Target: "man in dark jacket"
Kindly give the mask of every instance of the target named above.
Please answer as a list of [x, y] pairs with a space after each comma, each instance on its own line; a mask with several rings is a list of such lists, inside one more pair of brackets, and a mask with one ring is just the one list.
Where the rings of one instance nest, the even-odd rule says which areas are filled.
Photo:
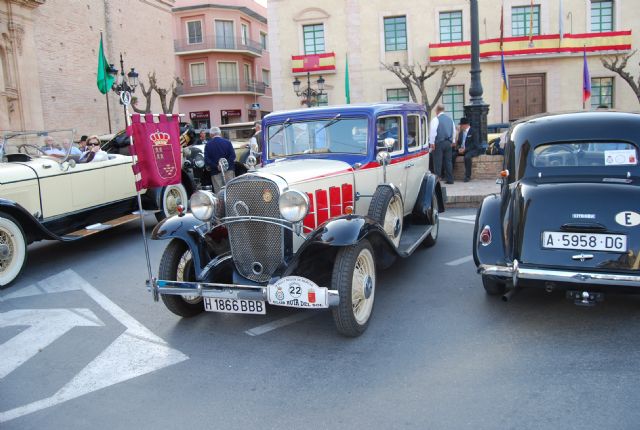
[[483, 152], [480, 147], [474, 144], [471, 132], [469, 121], [466, 117], [462, 117], [459, 122], [460, 127], [453, 156], [454, 164], [456, 156], [464, 156], [465, 172], [464, 182], [470, 182], [472, 171], [472, 158], [479, 155]]
[[206, 143], [205, 150], [205, 163], [211, 171], [211, 177], [214, 190], [216, 194], [220, 191], [224, 184], [223, 178], [218, 166], [220, 159], [226, 159], [230, 168], [225, 172], [225, 180], [228, 181], [235, 176], [234, 170], [234, 166], [236, 155], [233, 147], [230, 141], [221, 137], [221, 130], [217, 127], [212, 127], [210, 131], [211, 139]]

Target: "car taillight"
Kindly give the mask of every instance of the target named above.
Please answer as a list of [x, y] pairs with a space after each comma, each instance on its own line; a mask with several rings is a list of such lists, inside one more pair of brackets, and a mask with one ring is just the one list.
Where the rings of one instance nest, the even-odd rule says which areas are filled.
[[480, 234], [479, 239], [480, 243], [484, 246], [488, 246], [491, 242], [492, 235], [491, 234], [491, 230], [490, 228], [487, 224], [482, 230]]

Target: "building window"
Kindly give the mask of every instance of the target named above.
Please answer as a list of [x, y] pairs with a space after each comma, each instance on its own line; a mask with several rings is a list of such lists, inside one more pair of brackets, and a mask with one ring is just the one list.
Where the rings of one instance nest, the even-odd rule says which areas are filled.
[[445, 108], [445, 113], [449, 115], [455, 122], [458, 122], [460, 118], [464, 116], [464, 85], [455, 85], [451, 86], [447, 86], [442, 95], [442, 103]]
[[191, 86], [202, 86], [206, 85], [205, 65], [204, 61], [199, 63], [192, 63], [189, 65]]
[[188, 44], [195, 44], [202, 43], [202, 22], [198, 20], [199, 21], [191, 21], [187, 22], [187, 28]]
[[219, 49], [235, 49], [235, 42], [233, 26], [233, 21], [215, 20], [215, 24], [216, 42], [215, 46]]
[[323, 95], [316, 96], [316, 101], [315, 106], [328, 106], [329, 103], [327, 94], [321, 94]]
[[269, 86], [270, 84], [270, 71], [268, 70], [262, 69], [262, 80], [265, 85]]
[[243, 64], [243, 74], [245, 82], [247, 85], [251, 83], [251, 68], [249, 64]]
[[406, 16], [401, 16], [395, 17], [384, 18], [385, 51], [398, 51], [407, 50]]
[[462, 33], [462, 11], [456, 11], [454, 12], [441, 12], [439, 17], [440, 37], [440, 43], [451, 42], [459, 42], [463, 40]]
[[[529, 6], [513, 7], [512, 10], [512, 36], [528, 36], [530, 33], [530, 28], [533, 35], [540, 35], [540, 5], [534, 5], [533, 7]], [[531, 13], [533, 9], [533, 17], [532, 28], [531, 25]]]
[[613, 31], [614, 28], [613, 23], [613, 1], [609, 0], [591, 0], [591, 32], [600, 32]]
[[267, 34], [262, 32], [260, 32], [260, 40], [261, 46], [263, 50], [267, 50], [268, 48], [267, 38]]
[[219, 85], [220, 91], [238, 91], [238, 79], [237, 64], [234, 62], [218, 62], [218, 73]]
[[248, 46], [249, 36], [249, 29], [248, 25], [244, 24], [241, 24], [241, 43], [246, 46], [247, 44]]
[[613, 108], [613, 77], [603, 77], [599, 78], [591, 78], [591, 95], [590, 104], [593, 109], [597, 108], [601, 106], [609, 108]]
[[325, 53], [324, 28], [323, 24], [315, 24], [313, 25], [303, 25], [303, 31], [304, 51], [305, 55], [314, 54]]
[[400, 88], [398, 89], [387, 89], [386, 92], [386, 97], [387, 101], [397, 101], [408, 102], [409, 100], [409, 96], [408, 89], [404, 88]]

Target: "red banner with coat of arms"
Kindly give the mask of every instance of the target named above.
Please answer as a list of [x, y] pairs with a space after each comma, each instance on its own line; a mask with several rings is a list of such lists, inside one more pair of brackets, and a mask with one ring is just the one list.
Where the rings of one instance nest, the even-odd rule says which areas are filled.
[[181, 182], [181, 154], [178, 115], [169, 116], [162, 114], [154, 118], [154, 114], [132, 114], [131, 119], [132, 123], [127, 130], [128, 135], [133, 137], [133, 145], [131, 145], [131, 152], [136, 158], [133, 166], [133, 170], [136, 180], [136, 190], [177, 184]]

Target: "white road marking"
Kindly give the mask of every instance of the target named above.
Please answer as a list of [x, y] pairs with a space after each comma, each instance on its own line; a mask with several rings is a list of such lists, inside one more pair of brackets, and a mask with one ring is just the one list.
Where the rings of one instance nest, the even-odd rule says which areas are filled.
[[[125, 331], [56, 393], [49, 397], [0, 413], [0, 423], [14, 419], [61, 403], [138, 376], [187, 360], [189, 357], [179, 351], [172, 348], [163, 340], [154, 334], [73, 271], [68, 270], [39, 283], [37, 288], [27, 288], [29, 295], [52, 293], [81, 289], [108, 313], [126, 327]], [[52, 336], [45, 331], [49, 329], [48, 324], [38, 333], [43, 336]], [[0, 362], [5, 361], [6, 354], [0, 353]], [[19, 294], [13, 294], [12, 297], [25, 297]], [[87, 314], [87, 322], [97, 317], [90, 318]]]
[[439, 219], [442, 220], [446, 221], [462, 223], [466, 224], [470, 224], [472, 225], [476, 223], [473, 221], [469, 221], [469, 220], [453, 218], [445, 217], [440, 216]]
[[451, 266], [453, 266], [460, 265], [473, 260], [473, 255], [468, 255], [470, 256], [463, 257], [446, 263], [446, 265]]
[[29, 328], [0, 345], [0, 380], [6, 376], [46, 347], [73, 328], [77, 326], [105, 326], [89, 309], [76, 309], [72, 310], [64, 309], [18, 309], [0, 313], [0, 327], [17, 326], [29, 326]]
[[457, 216], [454, 218], [467, 220], [474, 221], [475, 223], [476, 215], [476, 214], [471, 214], [473, 215], [465, 215]]
[[245, 331], [245, 333], [251, 336], [258, 336], [279, 328], [316, 316], [318, 312], [309, 311], [305, 311], [287, 317], [264, 324]]

